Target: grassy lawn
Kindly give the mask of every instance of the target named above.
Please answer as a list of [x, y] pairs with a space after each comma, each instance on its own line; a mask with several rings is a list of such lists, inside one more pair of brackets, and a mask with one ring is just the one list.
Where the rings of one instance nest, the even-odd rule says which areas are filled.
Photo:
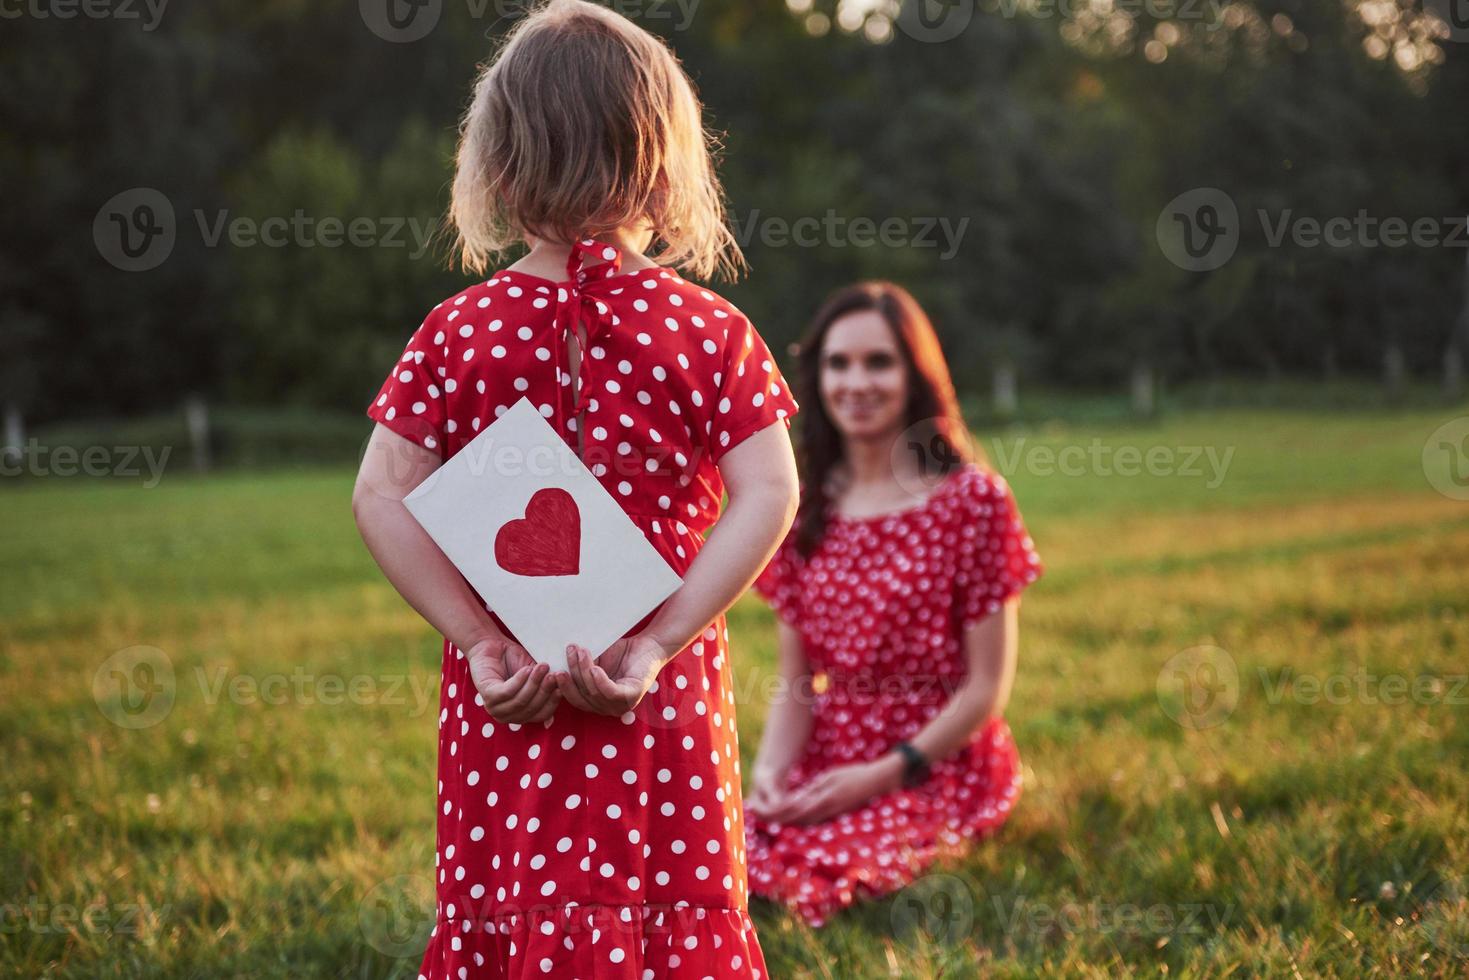
[[[1420, 461], [1428, 435], [1461, 409], [1355, 412], [1232, 410], [1181, 413], [1154, 424], [1044, 425], [983, 434], [991, 460], [1010, 480], [1049, 570], [1024, 601], [1020, 674], [1008, 714], [1025, 762], [1025, 790], [1012, 820], [964, 862], [941, 867], [895, 899], [860, 906], [815, 934], [757, 902], [761, 939], [775, 977], [1464, 975], [1469, 964], [1469, 505], [1432, 489]], [[32, 479], [0, 486], [7, 527], [0, 548], [0, 974], [18, 976], [415, 976], [420, 947], [401, 923], [430, 906], [438, 640], [382, 579], [357, 537], [348, 508], [349, 468], [190, 476], [180, 468], [149, 489], [132, 479]], [[771, 614], [750, 595], [729, 613], [746, 764], [758, 741], [775, 640]], [[153, 692], [150, 700], [116, 701], [119, 675]], [[1141, 473], [1117, 472], [1119, 452], [1139, 455]]]

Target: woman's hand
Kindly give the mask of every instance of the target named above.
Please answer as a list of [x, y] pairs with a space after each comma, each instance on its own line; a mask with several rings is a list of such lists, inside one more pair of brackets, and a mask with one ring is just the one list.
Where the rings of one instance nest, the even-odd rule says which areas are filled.
[[552, 716], [561, 696], [547, 664], [535, 662], [522, 646], [503, 636], [498, 636], [477, 641], [466, 653], [470, 677], [491, 717], [506, 723], [522, 723], [545, 722]]
[[555, 675], [561, 695], [576, 707], [595, 713], [618, 716], [633, 710], [641, 701], [662, 668], [678, 651], [666, 649], [660, 641], [647, 633], [620, 639], [594, 660], [589, 650], [575, 645], [568, 646], [568, 671]]
[[839, 766], [821, 772], [800, 788], [785, 795], [784, 799], [764, 814], [757, 814], [771, 823], [810, 824], [825, 822], [861, 806], [874, 797], [895, 789], [901, 783], [901, 761], [890, 754], [870, 762]]
[[755, 769], [752, 778], [751, 791], [744, 799], [744, 807], [750, 813], [763, 819], [783, 804], [788, 795], [785, 786], [785, 773]]

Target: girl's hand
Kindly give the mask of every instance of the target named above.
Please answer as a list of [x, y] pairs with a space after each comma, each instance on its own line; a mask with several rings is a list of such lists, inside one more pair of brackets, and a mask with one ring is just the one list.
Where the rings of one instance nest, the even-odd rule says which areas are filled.
[[523, 647], [507, 638], [501, 636], [481, 640], [466, 652], [471, 680], [492, 717], [501, 722], [522, 724], [548, 721], [553, 714], [560, 698], [558, 687], [551, 677], [548, 665], [534, 661]]
[[575, 645], [568, 646], [568, 672], [556, 674], [561, 695], [576, 707], [595, 713], [618, 716], [633, 710], [641, 701], [665, 663], [679, 651], [668, 651], [659, 640], [645, 634], [620, 639], [594, 660], [589, 650]]
[[820, 773], [803, 786], [785, 796], [783, 800], [762, 817], [771, 823], [810, 824], [825, 822], [859, 807], [872, 798], [891, 789], [890, 763], [880, 760], [872, 762], [833, 767]]

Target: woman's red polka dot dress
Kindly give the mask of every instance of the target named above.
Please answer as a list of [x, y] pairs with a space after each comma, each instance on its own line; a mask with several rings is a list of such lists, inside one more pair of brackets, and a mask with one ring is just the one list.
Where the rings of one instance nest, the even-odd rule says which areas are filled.
[[[796, 551], [794, 528], [755, 584], [781, 618], [798, 628], [813, 675], [825, 675], [827, 687], [814, 697], [812, 731], [804, 752], [789, 774], [787, 788], [798, 788], [824, 769], [872, 760], [901, 740], [911, 739], [941, 708], [966, 675], [963, 632], [1037, 578], [1043, 570], [1005, 481], [970, 463], [946, 477], [920, 506], [891, 514], [852, 520], [829, 510], [826, 533], [817, 549], [805, 559]], [[1004, 823], [1022, 788], [1019, 757], [1005, 721], [997, 718], [983, 725], [961, 751], [933, 764], [931, 777], [919, 787], [889, 793], [827, 823], [803, 826], [768, 823], [750, 814], [747, 825], [751, 893], [785, 903], [812, 926], [821, 926], [836, 912], [861, 898], [879, 896], [904, 887], [940, 856], [955, 854]]]
[[[587, 713], [563, 701], [549, 723], [529, 725], [495, 723], [474, 689], [462, 651], [444, 643], [439, 720], [436, 924], [420, 970], [427, 978], [506, 977], [604, 978], [763, 977], [766, 968], [747, 910], [743, 815], [726, 622], [723, 616], [667, 664], [637, 709], [618, 718]], [[582, 459], [675, 570], [684, 575], [720, 512], [723, 485], [716, 467], [724, 453], [760, 429], [795, 415], [799, 409], [768, 349], [750, 322], [725, 300], [661, 267], [622, 273], [617, 249], [587, 240], [573, 248], [565, 282], [504, 271], [433, 308], [367, 411], [375, 421], [448, 458], [523, 395], [574, 448], [583, 439]], [[574, 391], [566, 342], [578, 313], [588, 336]]]

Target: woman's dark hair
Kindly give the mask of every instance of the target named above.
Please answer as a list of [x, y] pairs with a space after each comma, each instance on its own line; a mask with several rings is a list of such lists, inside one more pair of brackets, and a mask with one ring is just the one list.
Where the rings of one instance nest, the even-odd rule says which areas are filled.
[[839, 289], [821, 305], [800, 344], [798, 374], [803, 408], [799, 460], [804, 491], [796, 519], [796, 546], [799, 553], [809, 557], [825, 534], [830, 478], [836, 465], [844, 461], [844, 440], [826, 412], [820, 393], [821, 357], [826, 335], [836, 320], [856, 312], [871, 310], [880, 314], [892, 330], [907, 370], [908, 394], [903, 430], [925, 449], [917, 454], [923, 474], [943, 476], [969, 462], [983, 463], [982, 453], [972, 445], [960, 412], [949, 369], [932, 324], [913, 296], [899, 285], [885, 281], [865, 281]]

